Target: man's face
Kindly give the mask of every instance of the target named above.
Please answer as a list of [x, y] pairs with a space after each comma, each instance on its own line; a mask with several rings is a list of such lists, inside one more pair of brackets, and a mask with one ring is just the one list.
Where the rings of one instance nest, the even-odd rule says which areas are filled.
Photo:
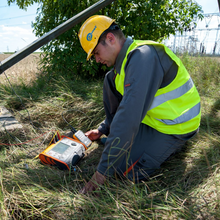
[[114, 65], [115, 63], [116, 58], [118, 53], [117, 52], [117, 48], [116, 50], [115, 45], [112, 40], [107, 37], [106, 36], [105, 43], [104, 45], [101, 41], [98, 45], [97, 45], [93, 52], [93, 54], [97, 63], [101, 63], [109, 67]]

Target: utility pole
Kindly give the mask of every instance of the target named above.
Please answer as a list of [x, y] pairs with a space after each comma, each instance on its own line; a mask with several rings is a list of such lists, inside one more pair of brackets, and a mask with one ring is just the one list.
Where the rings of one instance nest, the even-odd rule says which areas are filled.
[[0, 63], [0, 75], [7, 69], [39, 48], [53, 39], [57, 37], [66, 31], [73, 27], [80, 22], [81, 22], [105, 7], [111, 3], [116, 0], [100, 0], [88, 8], [74, 16], [68, 20], [53, 29], [27, 46], [9, 57], [4, 60]]
[[220, 13], [220, 0], [218, 0], [219, 11]]

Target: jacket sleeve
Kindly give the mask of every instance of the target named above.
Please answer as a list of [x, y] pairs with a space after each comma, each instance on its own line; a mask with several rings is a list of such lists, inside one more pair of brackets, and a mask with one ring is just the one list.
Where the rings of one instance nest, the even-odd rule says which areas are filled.
[[124, 94], [111, 123], [110, 132], [105, 145], [97, 170], [104, 175], [111, 176], [115, 172], [115, 168], [119, 166], [122, 161], [123, 155], [132, 146], [132, 142], [135, 138], [141, 122], [145, 116], [153, 100], [155, 94], [163, 81], [164, 73], [163, 67], [161, 65], [157, 52], [153, 46], [144, 45], [130, 52], [125, 68]]
[[103, 101], [106, 117], [104, 121], [102, 122], [98, 128], [99, 131], [108, 136], [109, 134], [110, 126], [111, 124], [118, 107], [122, 98], [122, 96], [115, 88], [114, 80], [115, 74], [113, 69], [106, 74], [104, 81], [103, 90]]

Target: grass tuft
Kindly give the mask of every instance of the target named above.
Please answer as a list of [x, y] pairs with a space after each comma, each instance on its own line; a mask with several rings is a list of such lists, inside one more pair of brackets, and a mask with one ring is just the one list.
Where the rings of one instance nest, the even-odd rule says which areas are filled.
[[[105, 116], [102, 101], [102, 80], [89, 80], [77, 77], [71, 72], [67, 72], [64, 77], [57, 74], [43, 72], [38, 63], [40, 55], [32, 54], [5, 72], [7, 76], [1, 74], [0, 87], [0, 94], [1, 104], [8, 108], [23, 127], [23, 129], [11, 130], [3, 129], [0, 134], [0, 219], [6, 220], [11, 219], [57, 219], [61, 220], [72, 219], [188, 219], [220, 219], [220, 132], [219, 128], [220, 120], [220, 93], [219, 89], [220, 79], [220, 65], [219, 58], [209, 57], [192, 57], [186, 54], [181, 57], [200, 93], [202, 108], [202, 118], [199, 134], [187, 143], [181, 152], [177, 154], [164, 163], [159, 171], [148, 180], [135, 185], [127, 179], [121, 179], [117, 176], [110, 179], [93, 194], [87, 195], [81, 195], [77, 193], [91, 177], [96, 169], [104, 147], [99, 141], [95, 141], [79, 164], [75, 172], [62, 171], [42, 164], [35, 157], [47, 147], [55, 131], [59, 130], [62, 134], [70, 130], [70, 125], [85, 132], [90, 129], [96, 128]], [[7, 57], [0, 57], [1, 60]]]

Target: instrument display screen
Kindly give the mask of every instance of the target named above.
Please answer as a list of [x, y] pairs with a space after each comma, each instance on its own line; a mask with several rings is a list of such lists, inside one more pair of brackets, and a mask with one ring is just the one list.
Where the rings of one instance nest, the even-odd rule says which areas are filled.
[[63, 154], [70, 146], [65, 144], [61, 142], [59, 142], [56, 146], [55, 144], [55, 148], [54, 146], [52, 150], [60, 154]]

